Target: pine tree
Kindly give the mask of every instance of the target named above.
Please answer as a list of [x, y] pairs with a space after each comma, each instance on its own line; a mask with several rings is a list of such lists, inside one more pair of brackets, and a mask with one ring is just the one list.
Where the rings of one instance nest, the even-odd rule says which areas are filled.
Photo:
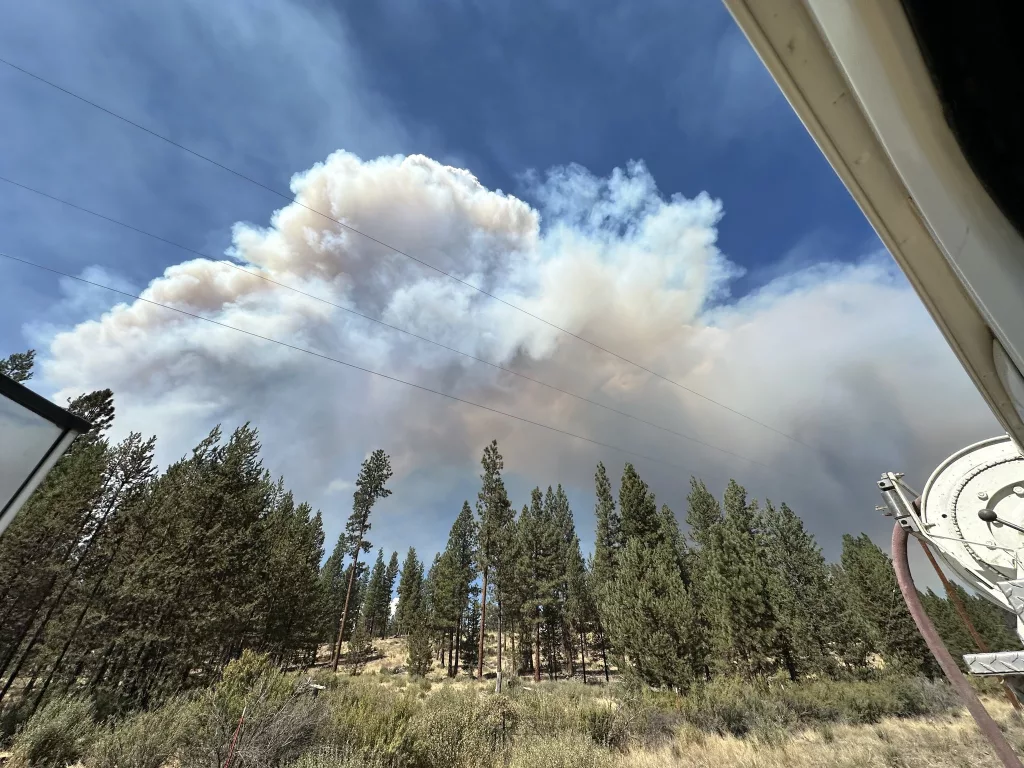
[[387, 616], [384, 612], [389, 601], [386, 590], [386, 568], [383, 551], [379, 549], [378, 554], [370, 575], [366, 592], [361, 611], [361, 619], [364, 625], [367, 636], [372, 637], [381, 632], [382, 625], [386, 624]]
[[389, 561], [385, 576], [385, 589], [387, 602], [386, 607], [386, 619], [381, 629], [381, 639], [385, 638], [388, 630], [393, 623], [392, 608], [399, 571], [399, 563], [397, 551], [393, 551]]
[[778, 509], [768, 502], [762, 517], [762, 549], [769, 576], [771, 604], [778, 622], [776, 640], [778, 651], [792, 680], [804, 675], [827, 672], [830, 658], [826, 620], [833, 602], [830, 594], [825, 560], [812, 535], [806, 531], [800, 518], [784, 503]]
[[6, 376], [16, 382], [23, 382], [28, 380], [32, 377], [35, 357], [35, 350], [30, 349], [25, 352], [12, 354], [6, 358], [0, 359], [0, 375]]
[[676, 567], [674, 554], [665, 543], [651, 550], [639, 537], [628, 542], [620, 557], [619, 574], [609, 607], [609, 627], [622, 662], [629, 670], [648, 685], [671, 688], [678, 691], [686, 690], [693, 679], [692, 649], [696, 627], [696, 612]]
[[[376, 502], [391, 495], [392, 491], [386, 488], [386, 484], [393, 474], [388, 455], [382, 449], [376, 449], [362, 464], [356, 483], [356, 490], [353, 495], [353, 511], [346, 524], [346, 540], [349, 546], [349, 555], [357, 566], [360, 552], [368, 552], [371, 546], [364, 538], [370, 528], [369, 515]], [[352, 568], [334, 652], [333, 669], [337, 670], [342, 639], [344, 633], [349, 610], [353, 582], [357, 568]]]
[[465, 501], [450, 531], [446, 548], [441, 558], [439, 571], [437, 575], [438, 593], [435, 597], [435, 618], [439, 624], [439, 629], [447, 640], [448, 676], [454, 676], [458, 670], [461, 647], [461, 624], [469, 596], [471, 585], [476, 575], [475, 563], [476, 525], [469, 503]]
[[690, 536], [696, 548], [692, 553], [690, 570], [691, 596], [697, 612], [697, 627], [694, 643], [694, 654], [698, 670], [706, 680], [711, 676], [710, 642], [713, 621], [721, 609], [720, 596], [716, 594], [712, 577], [719, 545], [722, 521], [721, 506], [702, 481], [691, 476], [686, 521], [690, 530]]
[[661, 532], [661, 526], [654, 494], [649, 489], [647, 485], [640, 477], [631, 463], [626, 463], [619, 490], [619, 510], [622, 540], [628, 547], [628, 542], [635, 540], [647, 546], [656, 546]]
[[839, 563], [830, 563], [827, 567], [828, 591], [833, 603], [823, 619], [826, 625], [826, 637], [831, 654], [839, 659], [844, 669], [864, 670], [868, 667], [870, 657], [880, 651], [880, 640], [877, 629], [861, 611], [859, 596], [855, 593], [847, 574]]
[[410, 676], [417, 678], [425, 677], [433, 665], [433, 651], [431, 646], [430, 635], [425, 618], [421, 614], [410, 619], [411, 625], [408, 640], [408, 654], [407, 663]]
[[598, 637], [601, 649], [605, 680], [610, 678], [607, 660], [607, 647], [606, 626], [607, 622], [606, 607], [611, 597], [610, 592], [614, 584], [618, 558], [622, 548], [621, 522], [604, 465], [599, 462], [595, 475], [595, 488], [596, 498], [595, 515], [597, 523], [595, 541], [595, 548], [589, 573], [590, 588], [595, 604]]
[[580, 640], [580, 655], [582, 667], [583, 681], [587, 682], [586, 660], [588, 651], [586, 638], [590, 634], [596, 615], [596, 608], [590, 589], [590, 580], [582, 554], [578, 538], [574, 536], [569, 546], [565, 566], [566, 594], [564, 608], [564, 613], [569, 631]]
[[346, 587], [344, 565], [343, 567], [345, 543], [342, 535], [337, 541], [331, 553], [320, 570], [319, 579], [319, 591], [323, 614], [320, 635], [322, 641], [331, 643], [332, 653], [334, 637], [341, 619], [342, 604]]
[[769, 596], [769, 573], [757, 539], [757, 504], [748, 504], [745, 490], [730, 479], [724, 498], [725, 514], [709, 560], [710, 594], [712, 598], [710, 629], [711, 633], [710, 644], [712, 658], [721, 672], [740, 674], [747, 678], [771, 673], [773, 667], [773, 653], [776, 641], [776, 620]]
[[471, 591], [468, 603], [464, 611], [462, 652], [460, 663], [463, 670], [472, 677], [478, 661], [479, 631], [481, 619], [478, 599], [479, 587], [474, 587]]
[[477, 554], [482, 575], [481, 608], [481, 624], [478, 666], [478, 677], [483, 677], [484, 648], [489, 577], [493, 579], [498, 610], [498, 686], [500, 687], [502, 652], [501, 610], [502, 600], [501, 582], [505, 580], [506, 572], [511, 572], [515, 562], [510, 532], [514, 521], [514, 513], [501, 476], [503, 460], [494, 440], [485, 448], [481, 462], [483, 469], [481, 477], [482, 485], [477, 502], [477, 511], [479, 518]]
[[[551, 516], [551, 505], [545, 504], [540, 488], [534, 488], [531, 495], [531, 505], [523, 507], [518, 525], [520, 559], [519, 578], [523, 598], [522, 611], [532, 632], [534, 680], [540, 681], [543, 630], [551, 631], [551, 617], [556, 607], [558, 578], [563, 565], [559, 560], [560, 549], [557, 529]], [[553, 663], [549, 663], [549, 670], [553, 671]]]
[[373, 653], [373, 647], [369, 632], [364, 621], [358, 620], [351, 636], [346, 657], [346, 665], [351, 676], [359, 676]]
[[415, 619], [420, 615], [422, 600], [423, 567], [418, 558], [415, 549], [410, 547], [402, 567], [398, 589], [398, 599], [395, 615], [396, 630], [400, 634], [408, 634], [412, 630]]
[[694, 661], [693, 656], [697, 635], [697, 617], [693, 602], [684, 582], [681, 562], [685, 555], [675, 518], [667, 507], [659, 514], [653, 495], [631, 465], [626, 464], [620, 491], [620, 506], [625, 547], [619, 555], [614, 582], [604, 598], [607, 629], [614, 649], [622, 664], [647, 684], [683, 690], [693, 678]]
[[863, 533], [856, 538], [844, 533], [841, 562], [855, 610], [862, 622], [870, 627], [878, 651], [888, 663], [934, 676], [937, 672], [937, 665], [919, 633], [900, 594], [891, 559]]

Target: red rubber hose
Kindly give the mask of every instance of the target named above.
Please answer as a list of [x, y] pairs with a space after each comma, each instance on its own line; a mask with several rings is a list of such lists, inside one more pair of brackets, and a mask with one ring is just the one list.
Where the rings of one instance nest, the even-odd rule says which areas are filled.
[[927, 645], [952, 685], [971, 713], [983, 735], [989, 740], [1005, 768], [1024, 768], [1021, 762], [995, 722], [981, 703], [946, 647], [924, 609], [913, 581], [909, 565], [907, 550], [908, 532], [897, 522], [892, 535], [892, 555], [897, 581], [909, 611]]

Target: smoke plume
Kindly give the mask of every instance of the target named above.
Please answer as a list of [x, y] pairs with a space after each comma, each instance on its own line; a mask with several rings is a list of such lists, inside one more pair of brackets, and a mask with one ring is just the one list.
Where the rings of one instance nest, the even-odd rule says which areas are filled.
[[[661, 498], [681, 514], [690, 473], [717, 488], [734, 476], [756, 496], [790, 501], [832, 553], [839, 531], [885, 530], [873, 512], [873, 480], [884, 469], [903, 469], [922, 486], [929, 469], [958, 446], [996, 431], [994, 423], [899, 271], [884, 253], [866, 254], [853, 264], [822, 252], [816, 265], [775, 279], [736, 301], [728, 291], [739, 270], [715, 245], [723, 205], [707, 195], [664, 197], [641, 162], [600, 179], [579, 166], [562, 167], [527, 179], [530, 203], [482, 186], [470, 173], [418, 155], [365, 160], [340, 150], [291, 181], [296, 201], [275, 212], [267, 226], [238, 223], [225, 260], [185, 260], [151, 282], [142, 297], [666, 462], [637, 458], [344, 367], [143, 302], [119, 304], [99, 317], [54, 335], [43, 371], [61, 399], [91, 388], [112, 387], [118, 400], [118, 429], [158, 433], [164, 461], [182, 455], [215, 423], [253, 422], [262, 432], [266, 461], [303, 497], [324, 507], [330, 537], [348, 512], [347, 486], [365, 453], [380, 446], [394, 457], [396, 493], [381, 508], [377, 543], [430, 550], [439, 546], [464, 497], [472, 497], [481, 449], [492, 438], [499, 439], [516, 504], [531, 485], [561, 482], [568, 486], [584, 541], [591, 539], [592, 468], [601, 459], [615, 472], [631, 459]], [[230, 263], [715, 446], [718, 450], [680, 438], [399, 333], [233, 268]], [[440, 274], [446, 272], [748, 416], [737, 415]], [[437, 268], [431, 269], [337, 224], [334, 218]]]

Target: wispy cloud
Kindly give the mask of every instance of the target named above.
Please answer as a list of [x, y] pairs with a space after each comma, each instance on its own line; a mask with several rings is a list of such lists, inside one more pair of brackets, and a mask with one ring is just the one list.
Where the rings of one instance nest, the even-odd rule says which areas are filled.
[[347, 480], [339, 479], [336, 478], [329, 483], [324, 492], [329, 495], [336, 494], [341, 494], [350, 491], [355, 487], [353, 483]]

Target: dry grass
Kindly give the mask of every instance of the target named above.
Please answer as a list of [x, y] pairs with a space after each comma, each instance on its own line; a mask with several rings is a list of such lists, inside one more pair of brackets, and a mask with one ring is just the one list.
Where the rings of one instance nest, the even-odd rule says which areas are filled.
[[[875, 725], [821, 727], [792, 736], [783, 736], [777, 744], [768, 744], [752, 738], [709, 736], [686, 730], [669, 743], [656, 749], [635, 750], [616, 758], [612, 764], [617, 768], [846, 768], [976, 768], [998, 765], [998, 760], [965, 710], [954, 716], [918, 719], [886, 719]], [[1019, 754], [1024, 753], [1024, 729], [1003, 700], [987, 700], [985, 705], [997, 720]]]

